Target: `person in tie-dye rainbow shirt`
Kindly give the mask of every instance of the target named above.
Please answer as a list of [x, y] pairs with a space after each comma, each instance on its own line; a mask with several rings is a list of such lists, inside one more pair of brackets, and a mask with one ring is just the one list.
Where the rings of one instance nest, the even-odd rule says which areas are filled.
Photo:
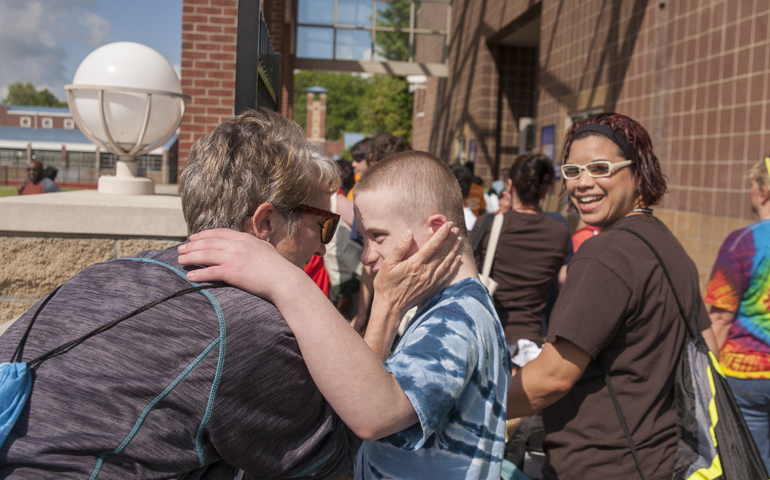
[[712, 327], [720, 347], [720, 362], [765, 463], [770, 470], [770, 192], [768, 188], [770, 184], [770, 160], [767, 165], [761, 162], [750, 169], [752, 210], [759, 215], [760, 221], [731, 233], [722, 245], [711, 275], [704, 300], [711, 308]]

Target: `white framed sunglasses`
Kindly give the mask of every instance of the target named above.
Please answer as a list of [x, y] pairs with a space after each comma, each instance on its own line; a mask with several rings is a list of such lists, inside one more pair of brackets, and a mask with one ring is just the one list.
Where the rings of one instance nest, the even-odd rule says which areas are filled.
[[563, 177], [570, 180], [579, 178], [584, 169], [590, 177], [598, 178], [610, 176], [614, 170], [616, 170], [632, 164], [633, 162], [630, 160], [614, 163], [602, 160], [603, 161], [595, 161], [584, 166], [573, 164], [563, 164], [561, 167]]

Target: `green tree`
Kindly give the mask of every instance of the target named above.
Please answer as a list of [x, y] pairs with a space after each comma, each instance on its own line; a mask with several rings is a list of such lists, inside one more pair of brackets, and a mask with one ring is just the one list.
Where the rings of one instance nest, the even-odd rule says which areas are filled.
[[309, 71], [299, 71], [294, 76], [294, 119], [302, 128], [306, 128], [307, 112], [307, 102], [306, 89], [317, 85], [327, 89], [326, 138], [330, 140], [341, 140], [343, 131], [358, 132], [373, 135], [386, 131], [411, 141], [412, 119], [412, 96], [409, 92], [405, 78], [385, 75], [375, 75], [367, 78], [353, 74]]
[[12, 105], [66, 107], [68, 106], [66, 102], [62, 102], [46, 88], [39, 91], [30, 83], [17, 82], [10, 85], [8, 95], [3, 101], [6, 104]]
[[[376, 37], [376, 49], [378, 54], [384, 57], [388, 60], [401, 61], [407, 61], [409, 56], [409, 47], [408, 42], [409, 36], [407, 32], [377, 32]], [[381, 26], [405, 29], [408, 29], [410, 18], [410, 0], [394, 0], [385, 8], [377, 13], [377, 25]], [[415, 6], [416, 11], [419, 7]]]
[[348, 147], [340, 153], [339, 157], [342, 161], [343, 160], [350, 162], [351, 162], [355, 161], [350, 153], [350, 148], [352, 147]]
[[364, 132], [374, 135], [383, 132], [388, 132], [396, 136], [401, 137], [411, 142], [412, 132], [413, 97], [408, 88], [408, 83], [404, 77], [385, 75], [376, 75], [370, 78], [370, 88], [360, 102], [360, 112], [364, 126]]
[[307, 111], [307, 102], [306, 89], [315, 86], [320, 86], [328, 90], [326, 116], [326, 138], [330, 140], [340, 140], [344, 131], [361, 132], [364, 127], [358, 112], [357, 99], [365, 94], [367, 80], [356, 75], [311, 71], [299, 71], [294, 76], [294, 120], [304, 128], [306, 127]]

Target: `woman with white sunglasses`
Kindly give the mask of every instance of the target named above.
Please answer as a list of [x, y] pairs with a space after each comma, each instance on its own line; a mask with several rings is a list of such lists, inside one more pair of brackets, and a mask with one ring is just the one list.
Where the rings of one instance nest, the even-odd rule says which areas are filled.
[[574, 124], [566, 134], [562, 171], [569, 200], [585, 223], [600, 228], [603, 234], [586, 241], [570, 262], [567, 279], [551, 317], [548, 335], [542, 353], [514, 376], [508, 398], [508, 419], [542, 411], [546, 435], [544, 445], [546, 456], [542, 478], [639, 478], [639, 471], [602, 372], [609, 373], [640, 461], [639, 467], [647, 479], [671, 479], [677, 447], [676, 416], [673, 387], [675, 366], [687, 331], [660, 263], [645, 242], [625, 229], [640, 233], [659, 252], [688, 314], [695, 309], [709, 346], [715, 351], [709, 318], [701, 304], [697, 268], [668, 228], [653, 216], [652, 206], [658, 203], [666, 190], [666, 181], [646, 130], [637, 122], [623, 115], [605, 113]]

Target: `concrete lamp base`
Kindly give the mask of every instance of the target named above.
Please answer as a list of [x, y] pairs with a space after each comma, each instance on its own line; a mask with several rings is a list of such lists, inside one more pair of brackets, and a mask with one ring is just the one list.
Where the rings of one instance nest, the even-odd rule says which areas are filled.
[[155, 195], [155, 189], [154, 180], [142, 177], [137, 177], [138, 169], [136, 162], [132, 160], [120, 160], [116, 162], [116, 176], [101, 176], [98, 180], [98, 192], [101, 194], [116, 195]]

